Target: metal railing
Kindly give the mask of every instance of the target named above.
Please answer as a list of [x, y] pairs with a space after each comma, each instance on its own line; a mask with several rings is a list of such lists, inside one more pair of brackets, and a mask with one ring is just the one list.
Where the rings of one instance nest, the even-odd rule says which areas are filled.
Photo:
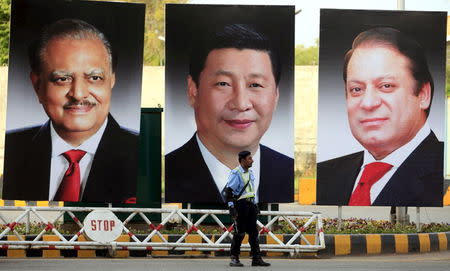
[[[0, 207], [0, 221], [5, 227], [0, 234], [0, 239], [11, 233], [16, 236], [18, 240], [0, 240], [0, 248], [7, 249], [100, 249], [121, 250], [175, 250], [226, 251], [230, 249], [230, 245], [226, 239], [232, 236], [233, 226], [227, 226], [219, 219], [218, 215], [228, 215], [228, 210], [175, 209], [133, 208], [58, 207], [31, 207]], [[264, 225], [258, 219], [257, 223], [260, 234], [264, 234], [274, 240], [274, 244], [260, 244], [261, 251], [273, 251], [297, 253], [302, 252], [315, 252], [325, 247], [322, 218], [320, 213], [314, 212], [305, 212], [261, 211], [260, 216], [269, 216], [268, 222]], [[79, 236], [83, 234], [85, 230], [79, 219], [75, 216], [74, 212], [88, 212], [105, 209], [117, 213], [129, 213], [126, 219], [122, 221], [124, 233], [131, 237], [129, 242], [116, 241], [104, 243], [93, 241], [79, 241]], [[24, 240], [14, 227], [26, 219], [32, 213], [44, 227], [33, 240]], [[186, 231], [175, 241], [169, 241], [161, 232], [169, 222], [180, 218], [186, 225]], [[79, 231], [68, 238], [57, 230], [54, 225], [66, 212], [79, 227]], [[137, 237], [129, 228], [129, 223], [136, 215], [140, 216], [150, 229], [150, 233], [146, 234], [144, 239]], [[214, 240], [200, 229], [200, 225], [204, 222], [207, 217], [211, 217], [223, 231]], [[289, 240], [283, 240], [271, 231], [272, 226], [279, 221], [285, 221], [294, 233]], [[202, 239], [201, 243], [186, 242], [186, 236], [197, 233]], [[48, 230], [60, 239], [57, 241], [44, 241], [42, 237]], [[153, 214], [160, 214], [164, 217], [160, 223], [156, 225], [147, 216]], [[7, 221], [4, 216], [4, 212], [14, 212], [19, 214], [13, 220]], [[42, 212], [56, 212], [51, 222], [45, 218]], [[194, 214], [200, 215], [199, 219], [192, 221], [188, 217]], [[307, 238], [305, 232], [311, 228], [313, 238]], [[250, 246], [244, 243], [241, 250], [248, 251]], [[153, 241], [159, 238], [158, 242]]]

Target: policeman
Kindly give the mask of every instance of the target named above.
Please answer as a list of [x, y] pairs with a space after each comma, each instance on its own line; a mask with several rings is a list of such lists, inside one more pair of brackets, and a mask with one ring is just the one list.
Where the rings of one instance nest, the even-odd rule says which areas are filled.
[[231, 171], [228, 180], [227, 184], [224, 190], [224, 195], [229, 207], [230, 214], [235, 222], [234, 229], [235, 229], [231, 246], [231, 259], [230, 266], [244, 266], [239, 260], [240, 249], [242, 241], [247, 232], [249, 235], [249, 242], [251, 247], [252, 261], [252, 266], [270, 266], [270, 263], [264, 262], [261, 257], [259, 245], [258, 234], [256, 222], [259, 211], [255, 201], [255, 193], [254, 184], [255, 178], [252, 171], [249, 169], [252, 165], [253, 161], [250, 151], [243, 151], [238, 154], [239, 166]]

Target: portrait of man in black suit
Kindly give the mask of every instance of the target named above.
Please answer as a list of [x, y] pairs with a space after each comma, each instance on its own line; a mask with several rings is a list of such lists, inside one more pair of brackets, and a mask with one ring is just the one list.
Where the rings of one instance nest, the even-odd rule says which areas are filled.
[[362, 151], [318, 163], [317, 168], [317, 204], [328, 205], [375, 206], [442, 206], [443, 180], [443, 143], [438, 140], [428, 121], [434, 93], [434, 81], [429, 68], [425, 51], [418, 41], [407, 34], [392, 27], [373, 27], [358, 34], [344, 57], [343, 74], [347, 115], [350, 129], [353, 136], [364, 147]]
[[245, 149], [251, 152], [255, 161], [253, 168], [257, 172], [256, 183], [257, 196], [260, 202], [291, 202], [293, 198], [293, 159], [259, 142], [269, 127], [280, 96], [279, 84], [281, 73], [280, 53], [265, 34], [248, 23], [228, 23], [216, 27], [197, 36], [189, 52], [189, 73], [187, 77], [187, 99], [194, 112], [196, 130], [189, 140], [165, 156], [165, 197], [167, 202], [217, 203], [222, 201], [220, 193], [226, 185], [227, 177], [232, 169], [238, 166], [237, 154]]
[[21, 200], [31, 200], [134, 203], [136, 198], [138, 131], [121, 127], [110, 112], [113, 90], [116, 83], [117, 60], [111, 43], [103, 32], [91, 24], [79, 19], [64, 19], [55, 20], [44, 28], [36, 40], [29, 46], [28, 55], [31, 70], [29, 78], [38, 100], [48, 117], [47, 121], [41, 124], [8, 130], [6, 134], [3, 195], [2, 199]]

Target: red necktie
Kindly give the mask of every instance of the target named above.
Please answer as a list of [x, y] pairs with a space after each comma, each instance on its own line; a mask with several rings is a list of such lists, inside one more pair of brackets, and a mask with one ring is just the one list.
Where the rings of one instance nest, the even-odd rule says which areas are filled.
[[65, 173], [62, 181], [56, 194], [54, 198], [55, 201], [70, 201], [75, 202], [79, 201], [80, 191], [80, 171], [79, 162], [85, 154], [87, 152], [80, 150], [71, 150], [64, 153], [63, 152], [63, 156], [69, 161], [69, 166]]
[[381, 162], [372, 162], [374, 163], [367, 164], [364, 168], [362, 175], [358, 184], [356, 188], [352, 193], [348, 206], [370, 206], [371, 204], [370, 194], [370, 190], [373, 184], [378, 181], [381, 177], [385, 175], [386, 172], [390, 170], [393, 166], [389, 164]]

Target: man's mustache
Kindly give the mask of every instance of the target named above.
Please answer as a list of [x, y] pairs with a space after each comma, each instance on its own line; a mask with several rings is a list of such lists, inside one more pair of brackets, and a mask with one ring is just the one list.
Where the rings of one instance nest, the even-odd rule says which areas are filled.
[[65, 104], [63, 106], [64, 109], [68, 109], [72, 107], [80, 106], [84, 106], [93, 107], [97, 105], [97, 103], [86, 100], [82, 100], [84, 101], [69, 101]]

